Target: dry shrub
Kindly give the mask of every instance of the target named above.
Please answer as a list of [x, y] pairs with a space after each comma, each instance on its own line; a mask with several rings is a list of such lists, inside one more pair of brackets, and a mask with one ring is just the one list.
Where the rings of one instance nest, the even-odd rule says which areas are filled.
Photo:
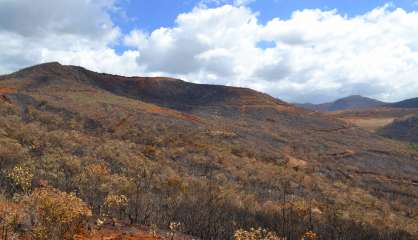
[[29, 191], [31, 187], [33, 178], [33, 174], [30, 168], [23, 166], [15, 166], [13, 169], [8, 172], [7, 177], [12, 180], [16, 187], [18, 187], [25, 193], [29, 192]]
[[252, 228], [251, 229], [247, 231], [241, 229], [236, 231], [234, 235], [234, 240], [284, 240], [284, 238], [281, 238], [276, 235], [276, 233], [268, 231], [268, 230], [260, 228], [256, 229]]
[[313, 231], [309, 231], [307, 232], [303, 235], [302, 240], [314, 240], [318, 239], [318, 235], [314, 232]]
[[25, 215], [20, 205], [18, 204], [0, 200], [0, 227], [1, 239], [13, 239], [17, 238], [18, 234], [19, 227], [23, 224], [25, 217]]
[[122, 214], [127, 207], [128, 205], [128, 198], [124, 195], [110, 194], [109, 193], [105, 199], [104, 204], [104, 205], [107, 210], [109, 215], [115, 217], [122, 217]]
[[91, 211], [87, 205], [80, 199], [70, 192], [70, 194], [51, 188], [44, 188], [40, 189], [37, 189], [23, 201], [30, 216], [33, 225], [32, 230], [32, 236], [34, 239], [45, 240], [43, 239], [57, 240], [72, 239], [74, 235], [81, 230], [86, 219], [91, 215]]

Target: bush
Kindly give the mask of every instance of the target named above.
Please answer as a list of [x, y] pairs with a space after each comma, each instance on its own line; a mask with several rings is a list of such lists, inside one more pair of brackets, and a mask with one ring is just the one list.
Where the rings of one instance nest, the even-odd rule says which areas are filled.
[[244, 230], [241, 229], [236, 231], [234, 235], [234, 240], [284, 240], [284, 238], [281, 238], [277, 236], [274, 232], [271, 232], [265, 229], [260, 228], [256, 229], [252, 228], [248, 231]]
[[0, 199], [0, 232], [1, 234], [0, 239], [16, 239], [18, 235], [18, 228], [23, 224], [24, 218], [24, 213], [22, 210], [20, 205], [15, 203], [8, 202]]
[[106, 198], [105, 199], [104, 205], [106, 208], [110, 216], [122, 218], [122, 213], [124, 212], [128, 205], [128, 198], [124, 195], [122, 195], [108, 194]]
[[15, 166], [12, 170], [8, 172], [7, 177], [12, 180], [12, 181], [15, 186], [16, 187], [20, 188], [23, 193], [28, 193], [31, 187], [33, 178], [33, 174], [30, 168], [23, 166]]
[[84, 202], [73, 194], [64, 193], [52, 188], [44, 188], [40, 189], [37, 189], [23, 201], [24, 204], [33, 224], [32, 231], [32, 238], [42, 240], [46, 239], [53, 240], [58, 240], [73, 239], [73, 236], [80, 231], [85, 220], [91, 215], [91, 211]]

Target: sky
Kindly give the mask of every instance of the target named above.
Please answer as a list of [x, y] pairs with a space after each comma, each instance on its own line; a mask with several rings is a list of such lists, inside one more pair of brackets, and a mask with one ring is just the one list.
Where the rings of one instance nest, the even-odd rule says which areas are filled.
[[166, 76], [180, 78], [190, 82], [216, 84], [252, 88], [289, 102], [305, 102], [320, 103], [355, 94], [366, 96], [385, 101], [395, 101], [418, 96], [418, 0], [381, 1], [375, 0], [158, 0], [37, 0], [35, 5], [32, 0], [0, 0], [0, 74], [6, 74], [28, 66], [45, 62], [58, 61], [63, 64], [78, 65], [96, 71], [131, 76]]

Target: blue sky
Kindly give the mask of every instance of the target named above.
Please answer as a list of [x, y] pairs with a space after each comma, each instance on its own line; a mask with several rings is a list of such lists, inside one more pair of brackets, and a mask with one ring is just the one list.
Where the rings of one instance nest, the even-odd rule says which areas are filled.
[[[384, 1], [386, 0], [289, 0], [260, 0], [256, 1], [252, 1], [246, 5], [254, 11], [258, 13], [258, 20], [262, 23], [266, 23], [274, 18], [289, 19], [294, 11], [308, 9], [337, 10], [340, 14], [350, 17], [363, 14], [377, 7], [383, 6], [386, 4], [390, 4], [396, 7], [411, 11], [418, 9], [418, 1], [410, 0]], [[117, 7], [122, 10], [123, 14], [119, 11], [112, 13], [112, 18], [116, 24], [120, 27], [122, 32], [128, 33], [133, 29], [141, 29], [147, 32], [151, 32], [156, 29], [163, 27], [175, 27], [176, 23], [175, 20], [179, 14], [188, 12], [203, 2], [200, 0], [121, 0], [117, 2]], [[204, 3], [209, 7], [218, 7], [223, 4], [233, 4], [233, 1], [224, 0], [216, 1]], [[121, 44], [118, 44], [113, 46], [118, 53], [121, 53], [129, 48]], [[264, 42], [259, 44], [260, 47], [269, 46], [273, 45], [269, 42]]]
[[[294, 11], [306, 9], [322, 9], [324, 10], [337, 9], [339, 13], [350, 16], [362, 14], [380, 6], [390, 3], [397, 7], [407, 10], [413, 10], [418, 8], [416, 1], [410, 0], [384, 1], [386, 0], [258, 0], [247, 4], [251, 9], [259, 13], [259, 20], [264, 23], [274, 18], [278, 17], [282, 19], [288, 19]], [[124, 10], [126, 14], [130, 19], [122, 18], [118, 15], [113, 14], [116, 23], [122, 27], [123, 31], [128, 32], [133, 28], [139, 28], [150, 31], [160, 27], [173, 27], [177, 16], [181, 13], [190, 11], [202, 1], [200, 0], [123, 0], [118, 2], [118, 6]], [[215, 3], [209, 4], [207, 6], [212, 7], [219, 5]]]
[[251, 88], [290, 102], [324, 102], [354, 94], [358, 94], [386, 101], [395, 101], [418, 96], [418, 0], [383, 1], [379, 0], [182, 0], [37, 0], [35, 6], [32, 0], [0, 0], [0, 74], [12, 72], [21, 68], [44, 62], [58, 61], [63, 64], [78, 65], [96, 71], [123, 75], [162, 76], [174, 77], [197, 83], [218, 84]]

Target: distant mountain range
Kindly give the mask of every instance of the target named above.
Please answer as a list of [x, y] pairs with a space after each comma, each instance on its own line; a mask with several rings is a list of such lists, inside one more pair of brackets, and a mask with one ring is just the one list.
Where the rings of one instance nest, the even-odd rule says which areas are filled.
[[413, 99], [409, 99], [394, 103], [392, 103], [387, 105], [388, 107], [399, 108], [418, 108], [418, 98], [411, 98]]
[[306, 109], [324, 112], [331, 112], [344, 110], [363, 109], [376, 107], [385, 105], [387, 103], [376, 100], [371, 98], [365, 97], [358, 95], [354, 95], [339, 99], [333, 102], [324, 103], [320, 104], [312, 104], [308, 103], [302, 104], [295, 104], [298, 106]]
[[338, 118], [354, 124], [362, 128], [376, 133], [385, 137], [408, 142], [418, 143], [418, 98], [413, 98], [391, 103], [387, 103], [370, 98], [357, 95], [353, 95], [335, 101], [321, 104], [312, 104], [308, 103], [304, 104], [295, 104], [296, 106], [310, 110], [327, 113], [330, 116]]
[[379, 107], [398, 108], [418, 108], [418, 98], [414, 98], [405, 100], [399, 102], [391, 103], [384, 102], [374, 99], [357, 95], [353, 95], [347, 97], [336, 100], [336, 101], [319, 104], [303, 103], [305, 104], [295, 104], [296, 106], [307, 109], [316, 111], [325, 112], [332, 112], [348, 110], [353, 110], [370, 109]]

